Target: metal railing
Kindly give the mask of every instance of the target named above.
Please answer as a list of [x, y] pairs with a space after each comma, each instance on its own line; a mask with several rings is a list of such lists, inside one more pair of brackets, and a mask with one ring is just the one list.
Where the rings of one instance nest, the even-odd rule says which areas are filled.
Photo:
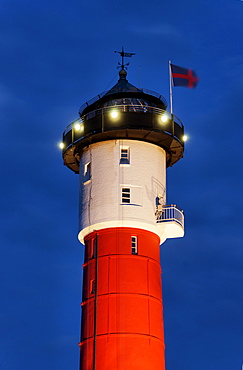
[[157, 115], [165, 116], [167, 120], [172, 120], [173, 117], [175, 123], [176, 123], [183, 129], [183, 125], [179, 118], [169, 112], [159, 108], [150, 106], [135, 105], [129, 104], [123, 104], [121, 105], [116, 105], [100, 108], [90, 112], [78, 119], [68, 125], [64, 131], [64, 136], [78, 123], [82, 123], [90, 119], [104, 114], [108, 114], [115, 110], [115, 111], [120, 112], [130, 112], [147, 113], [151, 113]]
[[[104, 91], [83, 104], [80, 108], [79, 111], [80, 115], [82, 115], [83, 110], [94, 103], [100, 99], [108, 93], [108, 91]], [[167, 106], [167, 102], [165, 98], [160, 94], [151, 90], [150, 90], [142, 88], [137, 91], [143, 93], [146, 95], [151, 95], [159, 99], [163, 102], [165, 106]], [[143, 96], [140, 97], [143, 98]]]
[[158, 212], [157, 210], [156, 217], [157, 217], [156, 221], [157, 223], [166, 222], [175, 222], [177, 223], [184, 228], [184, 212], [180, 208], [175, 205], [163, 205], [162, 208], [161, 212]]

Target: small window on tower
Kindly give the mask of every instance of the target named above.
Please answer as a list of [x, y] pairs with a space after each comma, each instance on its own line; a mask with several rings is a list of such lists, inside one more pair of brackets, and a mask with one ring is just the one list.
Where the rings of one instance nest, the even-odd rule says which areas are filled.
[[122, 203], [130, 203], [130, 188], [122, 188]]
[[83, 182], [84, 184], [88, 182], [91, 178], [91, 162], [89, 162], [85, 164], [84, 167], [84, 178]]
[[97, 247], [96, 238], [94, 240], [93, 238], [91, 242], [90, 255], [91, 260], [92, 258], [96, 258], [96, 249]]
[[95, 281], [93, 278], [90, 282], [90, 294], [95, 294], [95, 290], [96, 286]]
[[135, 206], [142, 206], [142, 188], [141, 186], [127, 185], [123, 184], [122, 186], [121, 184], [121, 196], [120, 203], [123, 204], [129, 204]]
[[136, 254], [138, 253], [137, 246], [137, 238], [136, 236], [132, 236], [131, 239], [131, 252], [132, 254]]
[[120, 164], [130, 164], [130, 148], [127, 146], [124, 146], [120, 147]]

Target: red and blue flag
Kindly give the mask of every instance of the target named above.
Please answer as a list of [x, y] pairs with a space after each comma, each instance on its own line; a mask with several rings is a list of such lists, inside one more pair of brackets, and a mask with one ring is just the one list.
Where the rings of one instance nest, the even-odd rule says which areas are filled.
[[199, 79], [194, 71], [190, 69], [188, 69], [178, 66], [171, 64], [170, 63], [171, 69], [171, 75], [173, 83], [173, 86], [180, 86], [190, 88], [194, 88], [196, 87], [199, 80]]

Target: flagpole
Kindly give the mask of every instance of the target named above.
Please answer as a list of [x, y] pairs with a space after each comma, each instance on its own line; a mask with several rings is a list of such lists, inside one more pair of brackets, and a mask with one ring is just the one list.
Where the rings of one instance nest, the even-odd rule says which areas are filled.
[[172, 97], [173, 99], [172, 94], [172, 82], [171, 67], [171, 61], [169, 60], [169, 72], [170, 88], [170, 113], [173, 114], [173, 108]]

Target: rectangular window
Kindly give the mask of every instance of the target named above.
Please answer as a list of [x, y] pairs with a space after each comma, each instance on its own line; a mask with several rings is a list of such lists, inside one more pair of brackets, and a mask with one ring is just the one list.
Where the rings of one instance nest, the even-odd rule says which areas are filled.
[[120, 147], [120, 164], [130, 164], [130, 148], [127, 146], [124, 146]]
[[97, 243], [96, 242], [96, 238], [91, 240], [90, 252], [90, 256], [91, 260], [92, 258], [96, 258], [96, 250], [97, 246], [96, 248]]
[[84, 183], [88, 182], [91, 178], [91, 162], [89, 162], [85, 164], [84, 167], [84, 176], [83, 183]]
[[95, 280], [93, 279], [91, 280], [90, 281], [90, 294], [95, 294], [95, 287], [96, 289], [95, 284]]
[[141, 186], [127, 185], [121, 185], [121, 204], [129, 204], [137, 206], [142, 206], [142, 188]]
[[130, 203], [130, 188], [122, 188], [122, 203]]
[[132, 236], [131, 239], [131, 252], [132, 254], [136, 254], [138, 253], [137, 248], [137, 238], [136, 236]]

